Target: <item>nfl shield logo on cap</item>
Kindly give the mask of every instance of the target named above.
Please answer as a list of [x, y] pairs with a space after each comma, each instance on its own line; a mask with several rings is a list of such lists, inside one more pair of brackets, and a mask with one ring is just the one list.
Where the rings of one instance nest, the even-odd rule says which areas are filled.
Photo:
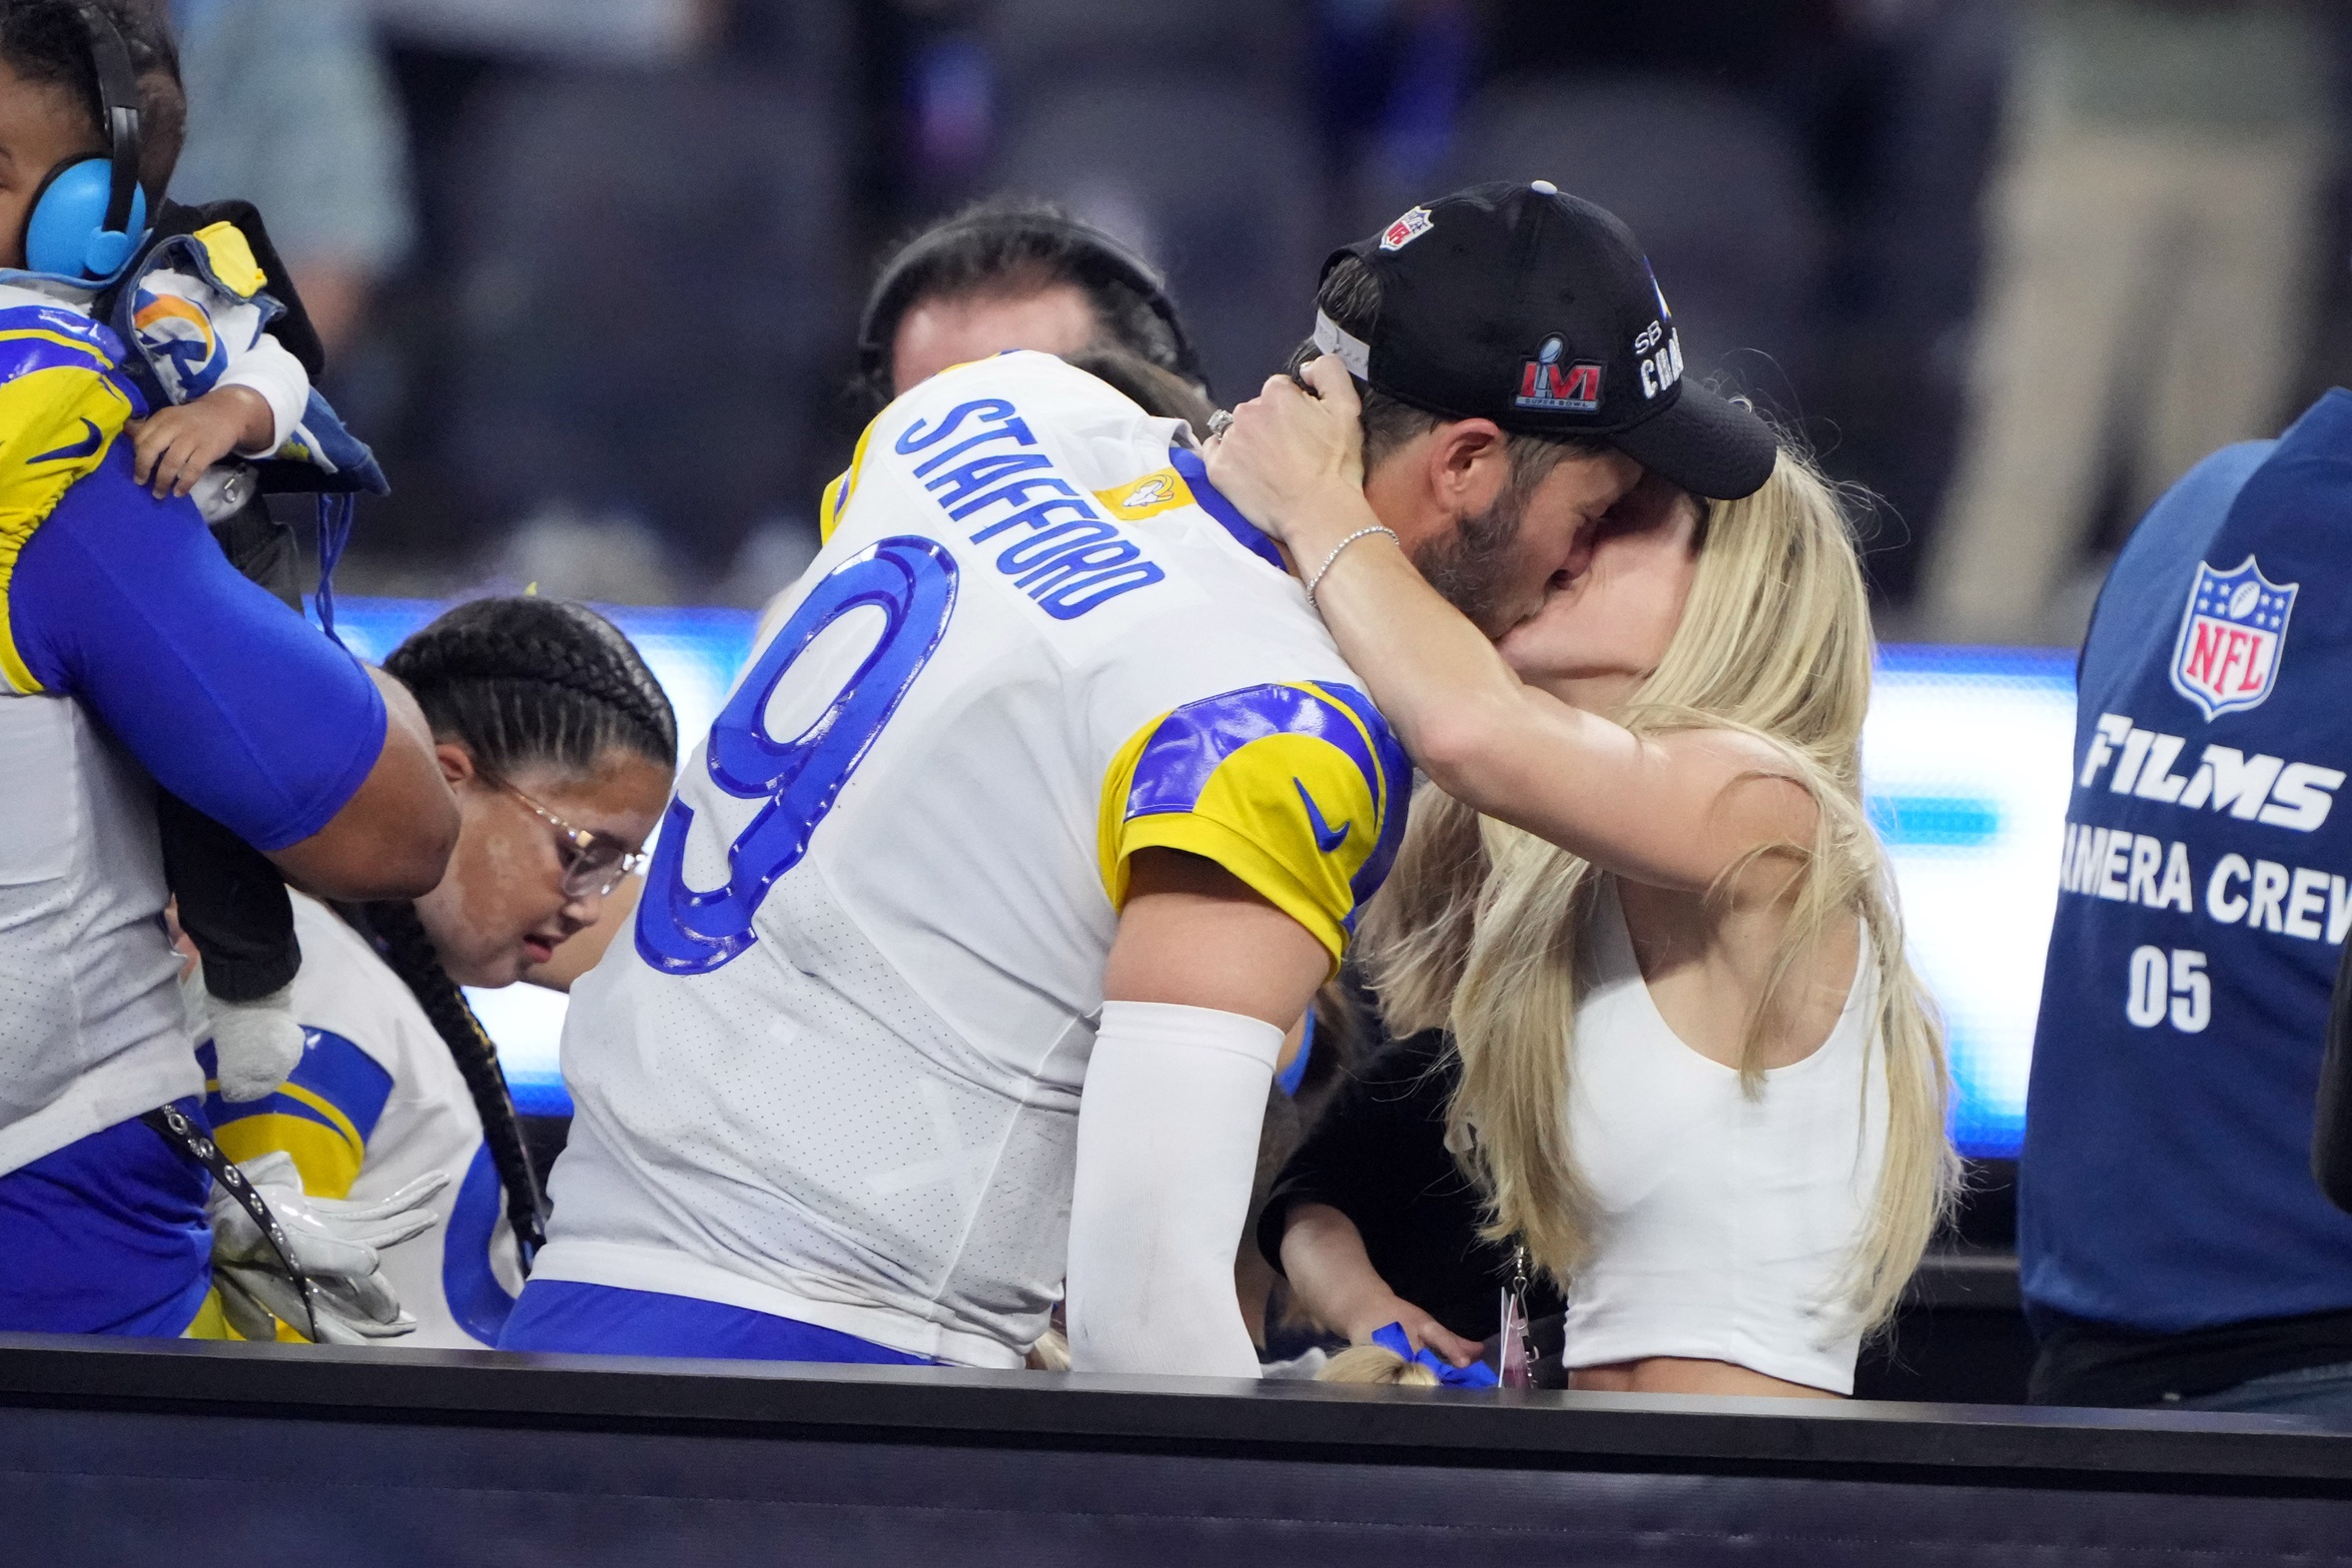
[[2191, 587], [2170, 671], [2171, 684], [2210, 720], [2221, 714], [2253, 708], [2266, 700], [2277, 683], [2289, 617], [2300, 584], [2277, 584], [2264, 577], [2251, 554], [2236, 568], [2225, 573], [2199, 561]]
[[1432, 215], [1425, 206], [1415, 206], [1400, 216], [1382, 232], [1379, 243], [1381, 251], [1392, 252], [1399, 250], [1432, 228]]

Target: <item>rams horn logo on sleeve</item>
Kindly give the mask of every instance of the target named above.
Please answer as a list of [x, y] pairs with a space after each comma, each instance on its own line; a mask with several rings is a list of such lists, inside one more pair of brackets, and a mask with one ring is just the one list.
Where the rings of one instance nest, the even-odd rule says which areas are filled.
[[1410, 763], [1364, 694], [1334, 682], [1260, 684], [1188, 703], [1148, 724], [1123, 748], [1106, 781], [1100, 846], [1105, 886], [1116, 906], [1125, 899], [1129, 858], [1143, 847], [1175, 848], [1213, 860], [1322, 939], [1337, 964], [1359, 912], [1385, 878], [1401, 841], [1411, 784]]

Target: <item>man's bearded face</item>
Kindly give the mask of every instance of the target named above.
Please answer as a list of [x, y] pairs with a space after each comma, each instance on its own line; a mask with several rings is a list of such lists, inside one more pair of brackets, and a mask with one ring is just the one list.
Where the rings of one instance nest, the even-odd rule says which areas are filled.
[[1531, 498], [1521, 485], [1507, 483], [1492, 505], [1483, 512], [1464, 518], [1457, 528], [1427, 540], [1412, 552], [1412, 561], [1428, 584], [1490, 638], [1498, 638], [1520, 617], [1513, 590], [1521, 565], [1516, 548]]

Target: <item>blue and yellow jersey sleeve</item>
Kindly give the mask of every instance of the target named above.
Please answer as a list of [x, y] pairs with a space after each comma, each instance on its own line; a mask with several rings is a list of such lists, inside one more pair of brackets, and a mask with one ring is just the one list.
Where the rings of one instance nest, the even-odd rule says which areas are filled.
[[209, 1043], [198, 1052], [208, 1076], [206, 1110], [218, 1146], [227, 1158], [240, 1163], [281, 1150], [293, 1158], [308, 1195], [346, 1198], [361, 1171], [368, 1146], [393, 1087], [391, 1073], [351, 1040], [330, 1032], [306, 1028], [303, 1058], [282, 1087], [259, 1101], [232, 1104], [220, 1098]]
[[70, 486], [103, 463], [126, 422], [146, 409], [117, 367], [119, 346], [105, 327], [60, 308], [21, 306], [0, 310], [0, 682], [24, 694], [45, 689], [19, 647], [9, 613], [9, 591], [22, 549]]
[[1337, 965], [1362, 908], [1384, 880], [1402, 836], [1411, 783], [1410, 763], [1367, 697], [1350, 687], [1328, 681], [1255, 685], [1184, 704], [1147, 723], [1117, 754], [1105, 780], [1098, 849], [1105, 886], [1115, 907], [1125, 902], [1130, 858], [1142, 848], [1170, 848], [1210, 858], [1308, 929], [1325, 945]]
[[188, 498], [154, 496], [131, 478], [131, 442], [115, 439], [99, 465], [82, 473], [15, 545], [0, 595], [5, 600], [7, 647], [28, 687], [82, 701], [161, 785], [267, 854], [298, 842], [325, 827], [359, 789], [382, 751], [387, 725], [385, 702], [366, 669], [230, 564]]

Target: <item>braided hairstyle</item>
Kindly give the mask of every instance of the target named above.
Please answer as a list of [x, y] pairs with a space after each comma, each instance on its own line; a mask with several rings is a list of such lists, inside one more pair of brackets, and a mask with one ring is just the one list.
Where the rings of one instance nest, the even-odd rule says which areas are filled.
[[[502, 778], [537, 764], [586, 771], [615, 748], [674, 769], [677, 737], [674, 713], [658, 683], [628, 639], [606, 619], [580, 604], [531, 596], [478, 599], [453, 608], [408, 637], [383, 665], [410, 690], [437, 739], [461, 741], [481, 771]], [[493, 1046], [442, 964], [412, 902], [391, 901], [339, 908], [414, 995], [464, 1077], [503, 1190], [506, 1211], [526, 1268], [542, 1237], [543, 1197]]]

